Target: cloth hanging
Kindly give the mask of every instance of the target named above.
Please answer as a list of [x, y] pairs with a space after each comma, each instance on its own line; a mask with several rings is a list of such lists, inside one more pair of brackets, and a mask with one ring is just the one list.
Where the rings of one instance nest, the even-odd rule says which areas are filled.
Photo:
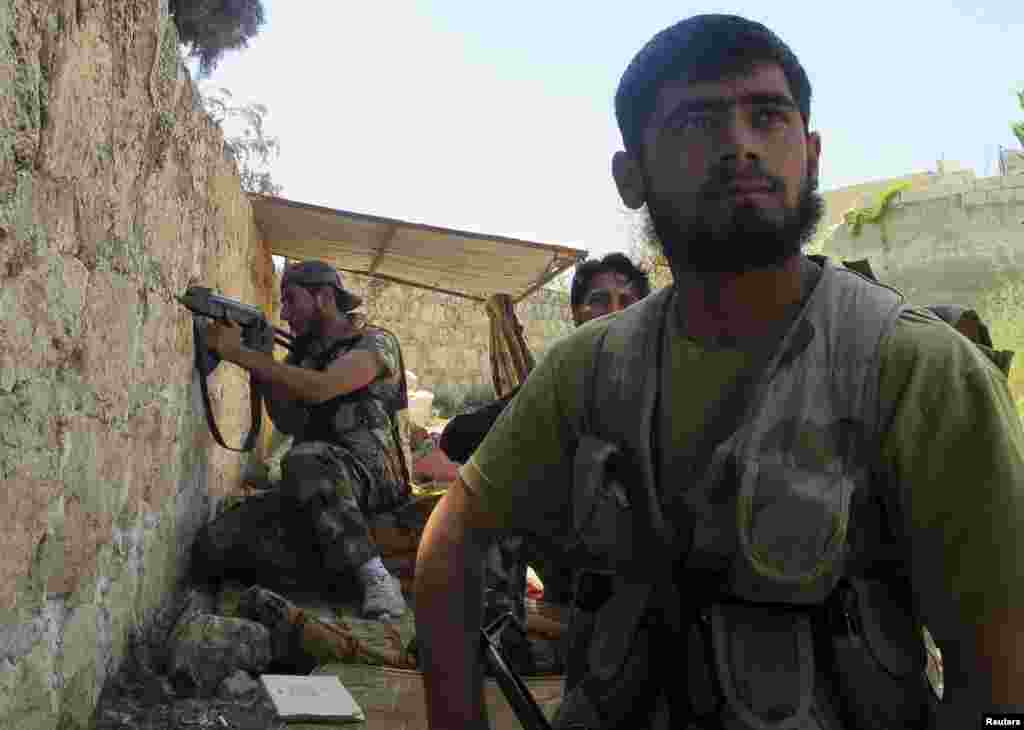
[[534, 366], [535, 362], [523, 335], [523, 329], [516, 316], [510, 294], [497, 294], [490, 297], [485, 304], [490, 321], [490, 355], [493, 385], [497, 396], [501, 398], [523, 383]]

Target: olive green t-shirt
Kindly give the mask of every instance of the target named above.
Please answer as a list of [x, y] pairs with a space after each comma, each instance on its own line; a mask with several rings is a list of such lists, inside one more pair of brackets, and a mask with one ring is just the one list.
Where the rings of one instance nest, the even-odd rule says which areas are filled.
[[[1024, 575], [1017, 558], [1024, 554], [1024, 433], [1003, 373], [968, 340], [938, 318], [910, 308], [902, 313], [880, 350], [880, 393], [893, 417], [885, 432], [877, 468], [898, 491], [905, 518], [904, 533], [910, 536], [912, 576], [926, 610], [926, 620], [933, 626], [971, 623], [989, 611], [1024, 602]], [[505, 528], [553, 538], [567, 534], [574, 450], [581, 431], [585, 400], [583, 382], [602, 334], [616, 314], [587, 323], [552, 348], [502, 414], [483, 443], [459, 473], [470, 489]], [[679, 448], [700, 431], [719, 394], [738, 375], [751, 356], [739, 349], [708, 347], [686, 337], [670, 315], [664, 364], [672, 374], [665, 384], [661, 442], [664, 448]], [[929, 615], [929, 605], [952, 607], [956, 615]]]

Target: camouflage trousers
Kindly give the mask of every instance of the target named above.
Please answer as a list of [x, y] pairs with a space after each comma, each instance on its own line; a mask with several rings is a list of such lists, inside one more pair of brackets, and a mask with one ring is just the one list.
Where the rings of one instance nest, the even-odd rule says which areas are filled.
[[364, 456], [358, 458], [342, 446], [324, 442], [307, 442], [294, 445], [281, 461], [281, 480], [278, 488], [264, 495], [249, 498], [221, 515], [200, 531], [193, 549], [193, 566], [198, 579], [233, 578], [280, 588], [298, 587], [323, 588], [326, 581], [351, 579], [359, 566], [380, 555], [370, 536], [368, 520], [375, 515], [397, 509], [410, 500], [409, 486], [385, 478], [386, 467], [377, 468]]

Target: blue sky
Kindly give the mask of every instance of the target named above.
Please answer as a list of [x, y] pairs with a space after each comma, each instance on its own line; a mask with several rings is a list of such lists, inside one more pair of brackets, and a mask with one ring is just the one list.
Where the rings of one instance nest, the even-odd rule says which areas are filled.
[[281, 139], [282, 153], [271, 169], [285, 197], [347, 210], [580, 247], [597, 254], [628, 249], [634, 220], [621, 205], [610, 176], [610, 156], [621, 146], [611, 104], [618, 78], [633, 55], [655, 32], [690, 14], [727, 11], [761, 21], [780, 34], [800, 57], [813, 83], [812, 124], [823, 136], [822, 190], [934, 168], [939, 157], [972, 167], [978, 175], [995, 174], [997, 146], [1018, 147], [1008, 123], [1024, 118], [1012, 90], [1024, 84], [1024, 62], [1018, 53], [1024, 33], [1024, 3], [990, 0], [981, 9], [946, 0], [834, 3], [762, 2], [700, 5], [656, 0], [620, 3], [521, 0], [506, 4], [456, 1], [358, 3], [264, 0], [268, 22], [247, 50], [229, 53], [206, 83], [231, 89], [236, 99], [268, 105], [267, 130]]

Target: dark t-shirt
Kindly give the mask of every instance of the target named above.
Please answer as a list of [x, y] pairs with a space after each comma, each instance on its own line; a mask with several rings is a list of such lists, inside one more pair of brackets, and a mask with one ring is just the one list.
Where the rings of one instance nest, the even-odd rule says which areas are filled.
[[478, 447], [506, 407], [518, 391], [518, 387], [509, 394], [470, 413], [457, 416], [448, 422], [441, 435], [440, 448], [452, 462], [464, 464]]

